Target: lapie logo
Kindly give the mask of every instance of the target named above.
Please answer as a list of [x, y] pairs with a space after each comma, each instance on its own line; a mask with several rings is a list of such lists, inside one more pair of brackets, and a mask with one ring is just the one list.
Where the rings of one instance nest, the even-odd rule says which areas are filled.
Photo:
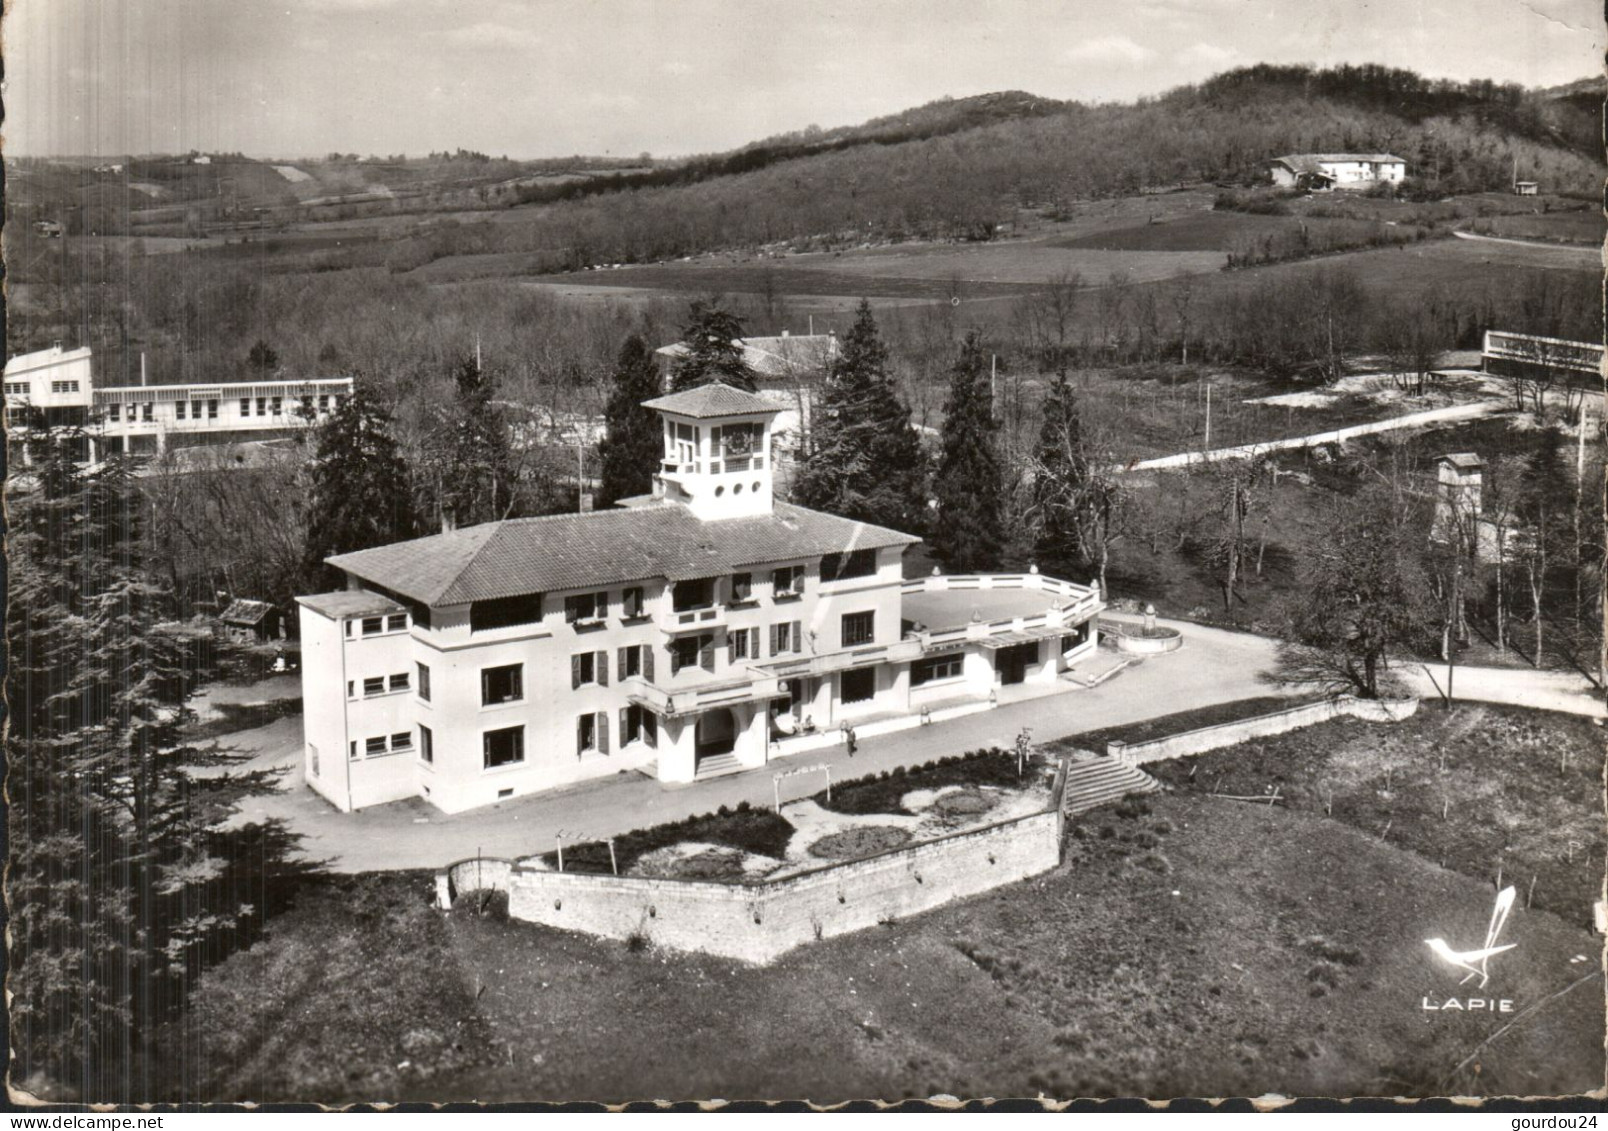
[[[1499, 944], [1499, 940], [1516, 897], [1516, 888], [1509, 886], [1498, 893], [1482, 947], [1469, 950], [1455, 950], [1441, 937], [1424, 940], [1435, 955], [1456, 968], [1466, 972], [1459, 985], [1478, 979], [1477, 988], [1483, 990], [1490, 980], [1489, 965], [1492, 958], [1514, 948], [1517, 943]], [[1512, 1002], [1506, 999], [1469, 998], [1466, 1002], [1453, 997], [1437, 1004], [1427, 997], [1423, 999], [1423, 1009], [1434, 1011], [1450, 1010], [1461, 1011], [1476, 1010], [1498, 1012], [1512, 1012]]]

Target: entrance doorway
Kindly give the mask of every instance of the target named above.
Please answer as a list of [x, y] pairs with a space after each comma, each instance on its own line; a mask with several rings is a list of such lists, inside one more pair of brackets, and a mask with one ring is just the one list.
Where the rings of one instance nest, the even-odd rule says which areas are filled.
[[1038, 641], [999, 649], [996, 653], [996, 668], [999, 672], [1002, 685], [1012, 685], [1024, 682], [1028, 668], [1038, 665], [1040, 646]]
[[735, 746], [737, 731], [734, 716], [729, 708], [717, 708], [702, 713], [698, 717], [695, 730], [695, 751], [698, 759], [731, 753]]

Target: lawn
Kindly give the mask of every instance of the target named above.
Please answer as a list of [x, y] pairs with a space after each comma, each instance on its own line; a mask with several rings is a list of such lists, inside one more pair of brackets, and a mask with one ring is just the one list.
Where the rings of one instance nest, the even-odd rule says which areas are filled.
[[[1476, 1076], [1447, 1074], [1511, 1017], [1477, 1013], [1425, 1013], [1420, 998], [1463, 992], [1424, 946], [1423, 938], [1477, 939], [1489, 914], [1491, 888], [1320, 813], [1282, 810], [1181, 793], [1091, 813], [1077, 824], [1067, 864], [1053, 873], [906, 921], [802, 948], [763, 970], [705, 956], [662, 953], [479, 914], [474, 903], [447, 918], [427, 909], [428, 884], [414, 876], [376, 876], [312, 888], [261, 944], [210, 973], [166, 1045], [183, 1075], [169, 1093], [176, 1099], [476, 1101], [784, 1097], [830, 1102], [859, 1097], [1091, 1095], [1327, 1095], [1580, 1092], [1602, 1082], [1602, 987], [1589, 981], [1562, 994], [1490, 1044]], [[1535, 908], [1517, 911], [1509, 930], [1525, 958], [1494, 969], [1491, 989], [1524, 1009], [1590, 975], [1598, 943], [1588, 931]]]
[[1591, 902], [1600, 896], [1607, 840], [1601, 813], [1604, 729], [1581, 717], [1481, 704], [1456, 704], [1450, 712], [1427, 702], [1412, 719], [1391, 725], [1345, 718], [1146, 769], [1181, 791], [1255, 796], [1278, 790], [1283, 806], [1336, 820], [1468, 876], [1518, 886], [1520, 900], [1581, 925], [1591, 922]]

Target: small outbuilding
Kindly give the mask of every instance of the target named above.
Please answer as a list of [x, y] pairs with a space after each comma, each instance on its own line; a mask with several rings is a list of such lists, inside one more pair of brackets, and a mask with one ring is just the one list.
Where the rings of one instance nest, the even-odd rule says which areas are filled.
[[1538, 195], [1538, 182], [1532, 181], [1516, 181], [1514, 184], [1514, 194], [1524, 196], [1534, 196]]
[[226, 608], [221, 616], [224, 637], [236, 643], [247, 644], [284, 639], [286, 635], [284, 619], [279, 610], [267, 602], [248, 599], [234, 599]]

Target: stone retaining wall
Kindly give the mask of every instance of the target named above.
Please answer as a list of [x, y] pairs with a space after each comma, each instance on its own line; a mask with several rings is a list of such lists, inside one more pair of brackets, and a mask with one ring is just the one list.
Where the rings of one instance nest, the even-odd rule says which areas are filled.
[[1251, 738], [1273, 736], [1342, 716], [1350, 716], [1378, 722], [1395, 722], [1410, 717], [1418, 708], [1419, 699], [1387, 700], [1362, 700], [1347, 695], [1339, 698], [1301, 705], [1264, 715], [1189, 731], [1139, 743], [1109, 742], [1106, 753], [1136, 765], [1194, 755], [1234, 745]]
[[799, 944], [840, 935], [921, 912], [1051, 870], [1059, 864], [1063, 821], [1060, 803], [1065, 774], [1064, 762], [1052, 790], [1052, 806], [1044, 811], [857, 860], [831, 865], [772, 881], [742, 884], [550, 871], [497, 860], [464, 860], [437, 877], [441, 906], [480, 885], [509, 892], [510, 917], [625, 941], [637, 937], [657, 946], [710, 953], [754, 963], [769, 963]]

